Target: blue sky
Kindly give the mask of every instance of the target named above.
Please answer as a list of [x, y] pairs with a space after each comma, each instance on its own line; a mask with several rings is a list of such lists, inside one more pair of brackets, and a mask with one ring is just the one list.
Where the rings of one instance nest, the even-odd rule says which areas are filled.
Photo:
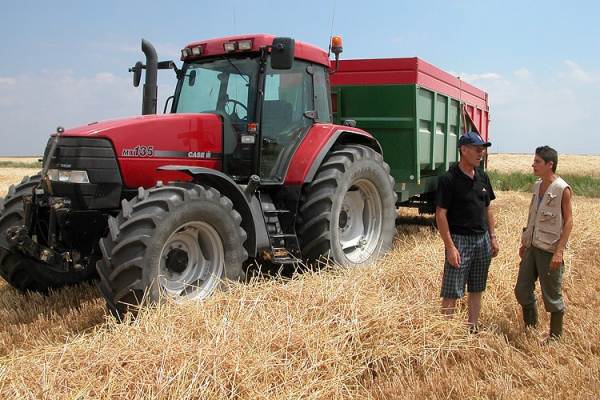
[[[3, 2], [0, 18], [0, 156], [41, 155], [49, 135], [59, 125], [69, 127], [96, 121], [141, 113], [141, 88], [133, 88], [128, 68], [144, 58], [140, 48], [141, 37], [151, 41], [156, 48], [160, 60], [179, 59], [180, 50], [189, 42], [234, 34], [265, 33], [292, 37], [327, 49], [331, 34], [343, 37], [345, 59], [370, 58], [418, 57], [488, 92], [490, 103], [492, 153], [532, 153], [537, 146], [546, 144], [556, 148], [560, 154], [600, 154], [600, 141], [596, 137], [600, 124], [600, 49], [598, 45], [600, 1], [476, 1], [331, 0], [307, 1], [141, 1], [31, 1], [25, 2]], [[159, 93], [159, 110], [174, 88], [174, 74], [161, 70]]]

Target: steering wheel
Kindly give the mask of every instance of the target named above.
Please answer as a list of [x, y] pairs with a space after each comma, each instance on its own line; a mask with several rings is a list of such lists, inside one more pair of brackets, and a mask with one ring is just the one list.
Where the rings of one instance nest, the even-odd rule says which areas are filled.
[[[229, 99], [225, 101], [224, 106], [225, 112], [230, 116], [236, 114], [236, 108], [238, 105], [243, 108], [246, 112], [246, 116], [248, 114], [248, 110], [246, 106], [242, 103], [239, 101], [233, 99]], [[230, 113], [228, 110], [228, 106], [229, 102], [230, 103], [234, 104], [233, 105]]]

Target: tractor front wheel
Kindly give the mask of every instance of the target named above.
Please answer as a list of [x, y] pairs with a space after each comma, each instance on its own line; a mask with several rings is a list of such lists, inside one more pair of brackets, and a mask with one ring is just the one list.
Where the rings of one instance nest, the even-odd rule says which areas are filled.
[[101, 240], [103, 259], [96, 264], [101, 280], [100, 289], [112, 314], [119, 318], [128, 311], [134, 312], [144, 299], [150, 304], [159, 302], [166, 298], [196, 300], [204, 299], [214, 293], [225, 280], [243, 280], [245, 276], [242, 265], [248, 256], [243, 247], [247, 235], [241, 227], [241, 216], [234, 210], [232, 202], [215, 189], [190, 183], [172, 183], [167, 185], [146, 190], [140, 189], [137, 197], [123, 204], [121, 213], [109, 221], [110, 234]]

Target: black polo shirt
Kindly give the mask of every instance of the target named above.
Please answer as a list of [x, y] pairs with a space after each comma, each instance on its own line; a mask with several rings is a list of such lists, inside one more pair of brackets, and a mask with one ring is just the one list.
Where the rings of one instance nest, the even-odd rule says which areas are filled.
[[488, 232], [488, 227], [486, 209], [495, 198], [491, 183], [487, 174], [479, 168], [475, 168], [475, 175], [474, 179], [466, 175], [456, 164], [439, 178], [435, 201], [436, 205], [447, 210], [447, 219], [451, 233], [467, 235], [472, 234], [479, 234]]

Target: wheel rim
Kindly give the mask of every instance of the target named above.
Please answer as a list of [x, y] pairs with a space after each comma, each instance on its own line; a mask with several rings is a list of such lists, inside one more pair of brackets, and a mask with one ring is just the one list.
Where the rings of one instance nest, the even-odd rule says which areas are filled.
[[346, 257], [353, 263], [360, 263], [365, 261], [373, 255], [379, 246], [379, 239], [381, 234], [382, 224], [382, 199], [376, 187], [371, 181], [365, 180], [359, 180], [353, 184], [351, 188], [345, 194], [341, 207], [338, 220], [339, 236], [339, 243]]
[[224, 251], [222, 242], [216, 230], [211, 226], [202, 222], [191, 222], [181, 226], [167, 240], [161, 252], [159, 272], [159, 282], [162, 292], [171, 297], [178, 299], [196, 300], [205, 298], [211, 295], [219, 284], [224, 272]]

